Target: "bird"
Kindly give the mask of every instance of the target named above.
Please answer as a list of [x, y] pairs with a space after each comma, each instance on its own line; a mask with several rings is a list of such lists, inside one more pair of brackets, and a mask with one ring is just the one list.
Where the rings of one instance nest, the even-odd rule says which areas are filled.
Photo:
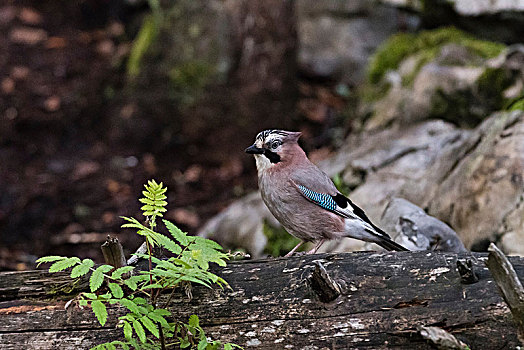
[[375, 243], [389, 251], [405, 251], [409, 250], [393, 241], [389, 235], [371, 222], [363, 210], [356, 205], [348, 198], [338, 191], [331, 179], [321, 170], [309, 160], [306, 154], [298, 143], [301, 133], [276, 129], [268, 129], [257, 134], [254, 144], [245, 149], [246, 153], [253, 154], [255, 158], [258, 178], [258, 184], [263, 201], [273, 215], [289, 233], [301, 240], [285, 257], [291, 256], [305, 242], [315, 242], [314, 248], [306, 253], [313, 254], [328, 240], [350, 237], [364, 241]]

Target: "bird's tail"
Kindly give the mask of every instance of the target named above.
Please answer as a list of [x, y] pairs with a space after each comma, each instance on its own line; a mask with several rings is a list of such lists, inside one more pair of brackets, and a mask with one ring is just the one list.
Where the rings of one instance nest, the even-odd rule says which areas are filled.
[[381, 239], [374, 242], [385, 249], [389, 251], [408, 251], [410, 250], [406, 248], [390, 239], [390, 238], [385, 237], [381, 237]]

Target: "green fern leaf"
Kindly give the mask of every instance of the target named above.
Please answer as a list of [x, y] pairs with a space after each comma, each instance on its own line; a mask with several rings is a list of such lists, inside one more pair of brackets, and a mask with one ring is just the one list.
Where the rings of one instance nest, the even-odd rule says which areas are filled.
[[189, 320], [188, 325], [195, 328], [199, 327], [199, 319], [197, 315], [194, 314], [190, 316]]
[[[142, 211], [151, 212], [155, 211], [156, 208], [152, 205], [147, 204], [145, 205], [140, 208]], [[150, 215], [146, 215], [144, 216], [148, 216]]]
[[154, 200], [155, 198], [154, 194], [153, 194], [148, 191], [142, 191], [142, 194], [145, 196], [143, 197], [151, 200]]
[[91, 292], [94, 292], [99, 289], [102, 284], [104, 280], [104, 274], [112, 269], [112, 266], [108, 265], [101, 265], [93, 272], [90, 278], [90, 288]]
[[135, 304], [139, 305], [143, 305], [147, 304], [147, 300], [141, 297], [134, 297], [136, 298], [132, 299]]
[[96, 317], [101, 325], [104, 326], [107, 320], [107, 316], [108, 316], [106, 307], [102, 302], [98, 300], [95, 300], [91, 302], [91, 306]]
[[73, 278], [77, 278], [82, 276], [86, 274], [90, 271], [90, 268], [94, 266], [94, 264], [93, 260], [89, 259], [86, 259], [82, 260], [81, 264], [74, 267], [71, 272], [70, 277]]
[[205, 350], [207, 348], [208, 344], [207, 340], [204, 336], [204, 338], [202, 338], [198, 344], [197, 350]]
[[94, 292], [99, 289], [102, 284], [104, 280], [104, 278], [103, 273], [99, 271], [94, 271], [90, 278], [90, 289], [93, 293]]
[[131, 324], [129, 322], [125, 321], [124, 320], [123, 332], [124, 330], [124, 335], [125, 339], [129, 340], [132, 339], [132, 333], [133, 333]]
[[145, 316], [140, 319], [140, 320], [143, 325], [156, 337], [159, 338], [159, 330], [157, 325], [150, 319], [146, 316]]
[[191, 346], [191, 344], [188, 339], [184, 338], [180, 338], [180, 345], [179, 343], [180, 348], [185, 349], [183, 348], [187, 348]]
[[123, 298], [125, 299], [123, 299], [120, 300], [120, 304], [127, 308], [131, 312], [139, 315], [142, 314], [140, 307], [132, 300]]
[[[169, 327], [169, 325], [166, 319], [162, 315], [155, 311], [159, 310], [159, 309], [155, 309], [154, 311], [150, 312], [147, 316], [154, 321], [160, 324], [164, 327]], [[161, 309], [160, 310], [166, 311], [168, 314], [164, 316], [167, 316], [171, 314], [166, 310], [162, 309]]]
[[129, 346], [125, 343], [121, 341], [114, 341], [110, 344], [112, 344], [116, 346], [120, 346], [122, 349], [123, 350], [129, 350]]
[[142, 325], [139, 321], [135, 319], [132, 323], [134, 328], [135, 332], [142, 343], [145, 343], [146, 341], [146, 336], [145, 331]]
[[93, 300], [97, 299], [97, 295], [93, 293], [89, 293], [86, 292], [82, 293], [82, 297], [83, 296], [89, 299]]
[[124, 294], [122, 288], [116, 283], [109, 283], [108, 286], [114, 298], [120, 299], [122, 298]]
[[50, 266], [49, 271], [53, 273], [56, 272], [62, 271], [75, 265], [79, 263], [80, 263], [80, 259], [76, 257], [71, 257], [73, 258], [66, 258], [62, 260], [57, 261]]
[[67, 259], [67, 257], [57, 256], [44, 256], [46, 257], [42, 257], [36, 260], [37, 264], [37, 267], [41, 265], [42, 263], [53, 262], [65, 259]]
[[177, 255], [181, 253], [182, 249], [181, 248], [178, 244], [169, 238], [161, 234], [157, 234], [154, 238], [157, 244], [163, 247], [173, 253]]
[[149, 198], [140, 198], [139, 201], [140, 202], [145, 204], [154, 205], [155, 201], [154, 202], [154, 197], [153, 199]]
[[122, 349], [123, 350], [129, 350], [129, 346], [125, 343], [121, 341], [114, 341], [110, 343], [116, 346], [120, 346]]
[[167, 220], [163, 220], [164, 223], [166, 227], [175, 240], [179, 242], [182, 246], [187, 247], [189, 243], [188, 239], [187, 234], [182, 231], [175, 225], [169, 221]]
[[152, 283], [154, 284], [149, 284], [143, 287], [142, 290], [153, 289], [160, 289], [164, 287], [163, 285], [156, 283]]
[[134, 267], [132, 266], [123, 266], [125, 267], [121, 267], [112, 272], [111, 277], [111, 278], [116, 279], [120, 279], [124, 274], [128, 273], [134, 269]]
[[180, 280], [184, 280], [187, 281], [192, 282], [206, 286], [206, 287], [211, 289], [212, 288], [209, 284], [202, 280], [198, 278], [196, 278], [192, 276], [187, 275], [185, 276], [180, 277]]

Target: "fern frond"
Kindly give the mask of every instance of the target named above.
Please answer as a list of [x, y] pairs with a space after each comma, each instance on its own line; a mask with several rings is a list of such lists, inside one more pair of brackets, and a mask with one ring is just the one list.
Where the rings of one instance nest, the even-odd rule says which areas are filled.
[[167, 210], [166, 208], [167, 204], [165, 192], [167, 191], [167, 188], [163, 186], [162, 182], [158, 183], [154, 180], [149, 180], [145, 186], [144, 184], [145, 189], [142, 193], [145, 197], [139, 199], [140, 202], [144, 204], [141, 208], [143, 214], [148, 220], [152, 229], [157, 225], [155, 221], [157, 217], [162, 217]]

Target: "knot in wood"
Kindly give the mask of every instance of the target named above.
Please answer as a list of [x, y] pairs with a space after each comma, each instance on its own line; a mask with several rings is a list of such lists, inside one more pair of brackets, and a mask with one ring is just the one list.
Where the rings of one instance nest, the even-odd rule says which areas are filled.
[[461, 277], [461, 283], [466, 284], [471, 284], [475, 283], [479, 281], [479, 276], [475, 273], [472, 260], [470, 259], [460, 259], [458, 260], [457, 261], [457, 268], [459, 273]]
[[330, 302], [336, 299], [341, 293], [341, 289], [338, 283], [331, 278], [324, 267], [321, 262], [315, 260], [315, 268], [312, 274], [308, 279], [311, 287], [317, 295], [321, 301], [325, 303]]

